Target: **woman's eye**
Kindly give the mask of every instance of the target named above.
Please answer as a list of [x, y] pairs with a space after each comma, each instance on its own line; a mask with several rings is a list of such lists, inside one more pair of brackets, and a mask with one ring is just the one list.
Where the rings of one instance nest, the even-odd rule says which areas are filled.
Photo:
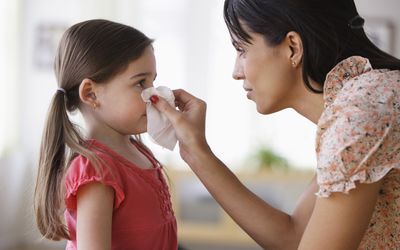
[[243, 55], [245, 52], [246, 51], [242, 48], [238, 47], [235, 48], [236, 50], [239, 54], [239, 55]]

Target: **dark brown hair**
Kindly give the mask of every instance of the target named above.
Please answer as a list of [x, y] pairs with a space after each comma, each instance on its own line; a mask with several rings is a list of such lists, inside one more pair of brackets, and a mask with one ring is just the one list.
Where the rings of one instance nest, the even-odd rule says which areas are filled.
[[37, 225], [42, 235], [48, 239], [57, 240], [70, 238], [68, 232], [63, 222], [63, 201], [64, 189], [63, 184], [64, 176], [70, 162], [74, 155], [80, 154], [88, 158], [91, 162], [98, 163], [96, 155], [88, 149], [83, 138], [80, 134], [78, 129], [69, 119], [68, 113], [77, 110], [80, 104], [79, 92], [79, 86], [83, 79], [87, 78], [99, 83], [103, 83], [125, 69], [129, 63], [139, 58], [145, 49], [152, 44], [152, 40], [136, 29], [126, 25], [105, 20], [98, 19], [81, 22], [72, 26], [66, 31], [61, 39], [56, 57], [54, 66], [58, 87], [66, 91], [56, 91], [51, 102], [44, 128], [40, 150], [37, 178], [34, 197], [34, 203]]
[[[374, 68], [400, 69], [400, 60], [384, 52], [375, 46], [367, 37], [362, 26], [364, 21], [359, 15], [353, 0], [336, 0], [332, 1], [310, 0], [225, 0], [224, 7], [224, 19], [230, 33], [235, 35], [242, 42], [251, 44], [250, 36], [243, 28], [240, 21], [244, 23], [251, 31], [263, 35], [267, 45], [274, 46], [280, 44], [290, 30], [298, 33], [302, 40], [304, 52], [303, 57], [303, 80], [307, 88], [316, 93], [321, 93], [327, 73], [337, 64], [348, 57], [356, 55], [368, 58]], [[314, 89], [309, 82], [309, 77], [321, 85], [321, 89]]]

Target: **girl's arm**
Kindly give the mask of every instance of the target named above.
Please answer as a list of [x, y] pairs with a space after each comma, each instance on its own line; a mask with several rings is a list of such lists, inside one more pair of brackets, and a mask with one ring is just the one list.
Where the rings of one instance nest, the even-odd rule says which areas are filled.
[[92, 182], [79, 188], [77, 194], [77, 227], [76, 232], [78, 249], [92, 250], [107, 250], [111, 249], [111, 239], [112, 217], [114, 198], [114, 192], [112, 188], [97, 182]]

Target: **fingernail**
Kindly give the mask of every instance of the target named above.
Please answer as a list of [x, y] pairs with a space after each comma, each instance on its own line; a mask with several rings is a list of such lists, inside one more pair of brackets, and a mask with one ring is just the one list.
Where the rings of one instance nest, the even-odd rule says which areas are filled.
[[155, 104], [159, 101], [159, 97], [157, 95], [153, 95], [150, 97], [150, 101], [154, 104]]

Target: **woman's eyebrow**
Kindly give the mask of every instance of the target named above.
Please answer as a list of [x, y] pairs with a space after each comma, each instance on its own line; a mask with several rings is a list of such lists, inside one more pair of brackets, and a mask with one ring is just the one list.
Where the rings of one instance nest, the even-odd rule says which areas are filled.
[[231, 41], [232, 45], [236, 48], [241, 47], [245, 47], [246, 45], [247, 44], [242, 41], [232, 40]]

